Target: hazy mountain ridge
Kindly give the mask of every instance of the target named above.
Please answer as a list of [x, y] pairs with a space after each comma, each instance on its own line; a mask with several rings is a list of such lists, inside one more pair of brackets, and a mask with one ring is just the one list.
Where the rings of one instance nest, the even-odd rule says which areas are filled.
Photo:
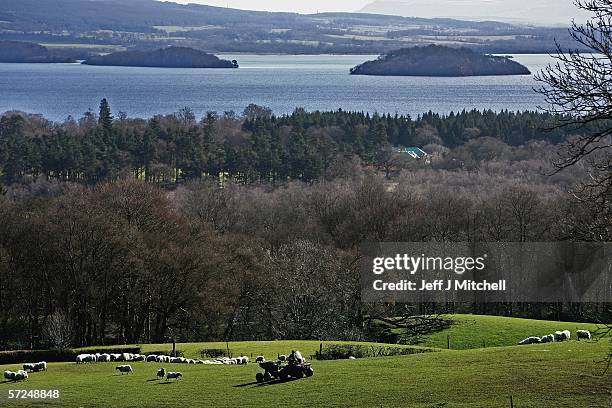
[[518, 26], [506, 23], [464, 21], [446, 18], [421, 18], [362, 13], [330, 13], [306, 14], [251, 11], [192, 4], [187, 5], [149, 0], [122, 1], [118, 0], [0, 0], [0, 40], [14, 40], [45, 43], [109, 45], [150, 50], [172, 45], [196, 48], [209, 52], [255, 52], [304, 54], [347, 53], [377, 54], [395, 49], [418, 45], [441, 44], [456, 47], [467, 47], [490, 53], [543, 53], [554, 51], [554, 39], [573, 47], [565, 29]]
[[546, 26], [568, 26], [573, 18], [579, 20], [587, 18], [588, 13], [578, 9], [571, 0], [530, 0], [526, 5], [524, 1], [516, 0], [491, 0], [485, 1], [463, 0], [438, 0], [434, 2], [422, 0], [376, 0], [361, 9], [360, 12], [400, 15], [426, 18], [441, 17], [478, 21], [489, 20], [507, 22], [517, 24], [528, 24]]

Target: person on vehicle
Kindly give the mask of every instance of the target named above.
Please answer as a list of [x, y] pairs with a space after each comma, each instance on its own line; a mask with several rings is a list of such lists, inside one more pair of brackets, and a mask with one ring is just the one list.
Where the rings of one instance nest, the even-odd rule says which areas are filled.
[[287, 360], [290, 364], [294, 364], [294, 365], [303, 363], [305, 361], [304, 360], [300, 352], [293, 349]]

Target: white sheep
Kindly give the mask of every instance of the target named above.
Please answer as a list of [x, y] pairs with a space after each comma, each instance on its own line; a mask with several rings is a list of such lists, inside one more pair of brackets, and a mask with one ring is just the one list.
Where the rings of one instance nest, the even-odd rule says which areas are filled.
[[536, 336], [532, 336], [523, 340], [518, 343], [519, 345], [534, 344], [541, 343], [541, 338]]
[[101, 362], [110, 362], [111, 360], [111, 355], [106, 353], [103, 353], [105, 354], [101, 354], [98, 358], [98, 361]]
[[591, 340], [592, 337], [590, 331], [586, 330], [577, 330], [576, 335], [578, 340], [583, 339]]
[[129, 374], [130, 373], [134, 374], [133, 373], [132, 367], [129, 365], [118, 365], [120, 366], [116, 366], [116, 370], [119, 370], [122, 376], [125, 373]]
[[163, 379], [166, 373], [165, 368], [160, 368], [159, 370], [158, 368], [157, 375], [158, 379]]
[[8, 370], [7, 370], [5, 371], [4, 372], [4, 378], [7, 380], [14, 380], [16, 373]]
[[146, 357], [146, 361], [149, 362], [156, 362], [158, 356], [156, 355], [151, 354]]
[[567, 330], [563, 331], [556, 331], [554, 334], [555, 341], [560, 342], [567, 340], [569, 340], [569, 335]]
[[564, 333], [566, 337], [567, 340], [570, 340], [571, 336], [571, 332], [569, 330], [565, 330], [561, 332]]
[[552, 334], [547, 334], [549, 335], [542, 336], [541, 341], [543, 343], [547, 343], [556, 341], [555, 340], [555, 336]]
[[28, 371], [34, 371], [35, 369], [36, 364], [32, 363], [27, 363], [23, 364], [23, 370]]
[[133, 356], [132, 361], [144, 361], [146, 360], [146, 356], [138, 354], [137, 354]]
[[111, 353], [110, 355], [111, 361], [121, 361], [121, 357], [122, 355], [118, 353]]
[[182, 373], [180, 372], [169, 372], [166, 374], [166, 378], [167, 380], [174, 379], [179, 380], [177, 379], [182, 379]]
[[18, 370], [15, 374], [13, 380], [14, 381], [18, 381], [27, 380], [28, 378], [29, 377], [27, 372], [23, 370]]
[[255, 362], [260, 363], [264, 362], [266, 361], [264, 356], [263, 356], [260, 355], [256, 357]]
[[[30, 370], [35, 372], [42, 371], [46, 371], [47, 369], [47, 363], [43, 361], [41, 362], [40, 362], [32, 364], [33, 368]], [[25, 363], [24, 365], [24, 370], [25, 368]]]
[[133, 359], [133, 355], [130, 353], [122, 353], [122, 361], [132, 361]]
[[243, 363], [245, 365], [249, 363], [249, 358], [246, 356], [242, 356], [242, 365]]
[[169, 362], [170, 363], [182, 363], [183, 361], [184, 360], [180, 357], [170, 357]]
[[97, 360], [96, 359], [95, 355], [89, 354], [78, 354], [76, 358], [76, 362], [77, 364], [82, 363], [90, 362], [94, 362]]

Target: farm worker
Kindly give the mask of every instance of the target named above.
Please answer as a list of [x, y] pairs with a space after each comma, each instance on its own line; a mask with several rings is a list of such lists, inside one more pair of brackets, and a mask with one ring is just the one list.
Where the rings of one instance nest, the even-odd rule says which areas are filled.
[[295, 350], [292, 350], [292, 351], [288, 358], [288, 361], [293, 364], [300, 364], [304, 361], [302, 356], [300, 352]]

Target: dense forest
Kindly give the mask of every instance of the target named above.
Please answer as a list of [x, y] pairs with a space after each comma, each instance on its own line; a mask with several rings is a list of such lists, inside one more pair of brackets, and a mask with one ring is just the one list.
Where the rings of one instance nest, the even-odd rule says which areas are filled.
[[[276, 116], [264, 107], [250, 105], [241, 115], [209, 113], [199, 121], [189, 109], [145, 120], [112, 115], [108, 102], [102, 101], [99, 114], [87, 113], [82, 118], [54, 124], [37, 115], [5, 112], [0, 119], [0, 159], [2, 187], [0, 197], [0, 344], [6, 348], [74, 346], [96, 344], [200, 340], [275, 339], [380, 339], [368, 324], [372, 318], [407, 312], [430, 313], [448, 310], [555, 319], [610, 321], [610, 305], [567, 304], [371, 305], [360, 303], [359, 270], [360, 244], [370, 241], [501, 241], [606, 240], [611, 227], [601, 220], [599, 209], [581, 204], [566, 192], [586, 177], [586, 169], [580, 165], [550, 176], [558, 145], [578, 131], [561, 128], [546, 130], [554, 118], [538, 112], [464, 112], [449, 115], [425, 114], [417, 118], [349, 112], [307, 112], [298, 108], [292, 115]], [[398, 152], [397, 146], [420, 146], [430, 154], [424, 159], [412, 159]]]
[[90, 183], [130, 176], [148, 181], [165, 184], [201, 178], [205, 176], [229, 178], [239, 183], [297, 180], [310, 181], [322, 178], [336, 165], [357, 157], [367, 165], [384, 166], [391, 158], [389, 154], [392, 146], [418, 146], [428, 151], [438, 166], [476, 166], [469, 158], [458, 161], [445, 153], [452, 148], [491, 143], [502, 149], [509, 149], [535, 142], [558, 144], [573, 133], [570, 129], [548, 130], [555, 118], [545, 113], [474, 111], [445, 115], [427, 113], [416, 118], [398, 115], [383, 115], [354, 112], [308, 112], [298, 108], [291, 115], [275, 116], [267, 108], [254, 105], [248, 106], [242, 116], [227, 112], [221, 115], [211, 112], [199, 121], [188, 107], [175, 114], [155, 117], [147, 120], [128, 118], [120, 112], [114, 120], [107, 102], [103, 101], [99, 115], [89, 111], [80, 119], [69, 118], [62, 123], [52, 123], [37, 115], [6, 113], [0, 119], [0, 166], [3, 183], [9, 184], [26, 179], [39, 178]]

